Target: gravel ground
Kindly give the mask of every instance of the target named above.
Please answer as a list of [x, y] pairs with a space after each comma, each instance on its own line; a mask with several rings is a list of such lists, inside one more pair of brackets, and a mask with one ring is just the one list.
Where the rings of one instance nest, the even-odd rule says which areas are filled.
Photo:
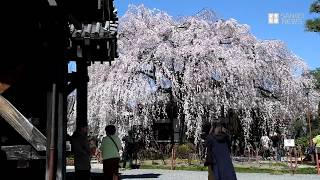
[[[122, 174], [122, 179], [139, 180], [143, 179], [154, 180], [206, 180], [207, 178], [207, 172], [195, 171], [181, 171], [159, 170], [152, 170], [142, 169], [140, 170], [126, 170], [121, 172]], [[262, 173], [237, 173], [237, 176], [238, 180], [320, 180], [320, 176], [314, 175], [274, 175]]]
[[[176, 170], [176, 171], [156, 169], [135, 169], [133, 170], [121, 170], [122, 179], [135, 180], [139, 180], [143, 179], [148, 180], [207, 180], [207, 172], [203, 171], [188, 171]], [[280, 175], [273, 175], [266, 173], [237, 173], [238, 180], [320, 180], [320, 175], [303, 175], [299, 174], [293, 175], [288, 174]], [[102, 176], [102, 165], [98, 164], [93, 164], [91, 172], [98, 176]], [[72, 166], [67, 166], [67, 172], [74, 172], [74, 167]]]

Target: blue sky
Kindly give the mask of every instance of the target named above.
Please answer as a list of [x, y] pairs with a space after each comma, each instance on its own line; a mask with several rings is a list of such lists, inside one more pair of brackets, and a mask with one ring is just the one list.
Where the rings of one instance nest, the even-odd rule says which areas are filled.
[[[222, 0], [144, 0], [115, 0], [115, 5], [118, 10], [118, 15], [121, 16], [126, 12], [129, 4], [143, 4], [149, 8], [156, 8], [165, 11], [172, 16], [188, 16], [196, 14], [199, 11], [204, 8], [210, 9], [216, 12], [218, 16], [224, 19], [235, 18], [239, 23], [248, 24], [251, 28], [251, 32], [259, 39], [276, 39], [284, 41], [290, 50], [303, 59], [308, 64], [311, 69], [320, 68], [320, 33], [316, 33], [306, 32], [304, 29], [304, 22], [305, 20], [316, 16], [309, 13], [309, 7], [313, 0]], [[278, 13], [282, 19], [280, 20], [279, 24], [268, 24], [268, 13]], [[282, 21], [286, 17], [286, 22]], [[294, 19], [298, 21], [294, 23]]]

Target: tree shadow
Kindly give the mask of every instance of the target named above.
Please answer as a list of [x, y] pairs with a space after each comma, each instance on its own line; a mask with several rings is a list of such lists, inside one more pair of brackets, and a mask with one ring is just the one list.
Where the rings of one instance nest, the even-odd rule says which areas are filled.
[[135, 179], [140, 178], [138, 179], [151, 178], [157, 178], [162, 174], [147, 173], [149, 174], [143, 174], [127, 175], [121, 175], [121, 179]]
[[[148, 173], [146, 174], [139, 174], [129, 175], [131, 174], [124, 175], [120, 175], [121, 179], [144, 179], [153, 178], [157, 178], [162, 174]], [[98, 173], [95, 172], [91, 173], [91, 180], [102, 180], [104, 179], [103, 174], [104, 173]], [[65, 179], [70, 180], [75, 180], [74, 176], [74, 172], [67, 172], [67, 178]]]

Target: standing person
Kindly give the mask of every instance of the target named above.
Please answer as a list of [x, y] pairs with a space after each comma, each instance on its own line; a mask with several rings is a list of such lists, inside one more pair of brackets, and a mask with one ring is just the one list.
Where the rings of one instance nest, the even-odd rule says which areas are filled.
[[206, 163], [204, 164], [208, 165], [209, 173], [208, 179], [211, 180], [235, 180], [237, 179], [230, 155], [231, 149], [231, 145], [230, 138], [228, 132], [228, 131], [222, 124], [218, 123], [216, 123], [211, 130], [211, 132], [207, 138], [207, 156]]
[[312, 139], [312, 140], [315, 146], [316, 147], [320, 148], [320, 134], [316, 136]]
[[102, 142], [100, 148], [102, 154], [103, 162], [103, 169], [105, 180], [109, 180], [118, 179], [119, 168], [120, 156], [119, 151], [121, 147], [121, 141], [118, 136], [115, 135], [116, 131], [116, 129], [114, 125], [109, 125], [105, 127], [106, 135], [102, 140]]
[[132, 168], [133, 162], [133, 155], [135, 150], [135, 146], [134, 142], [133, 133], [131, 130], [129, 130], [127, 135], [122, 139], [125, 144], [123, 155], [123, 168], [126, 168], [126, 162], [129, 161], [129, 167]]
[[213, 149], [214, 151], [213, 146], [212, 137], [209, 136], [212, 136], [213, 128], [213, 126], [211, 126], [211, 128], [208, 134], [205, 144], [207, 150], [206, 154], [206, 158], [205, 161], [204, 166], [208, 166], [208, 180], [215, 180], [213, 172], [213, 164], [216, 164], [216, 161], [213, 155]]
[[90, 171], [91, 167], [90, 160], [90, 149], [88, 140], [87, 135], [88, 129], [87, 125], [82, 127], [77, 127], [76, 131], [73, 133], [71, 141], [72, 145], [72, 150], [74, 154], [75, 175], [75, 179], [78, 180], [90, 180]]
[[89, 140], [89, 145], [90, 149], [91, 159], [97, 158], [97, 152], [98, 154], [97, 149], [97, 139], [93, 136], [91, 136]]
[[262, 150], [262, 156], [264, 160], [267, 160], [267, 157], [269, 157], [270, 151], [270, 139], [266, 134], [265, 132], [265, 135], [261, 137], [260, 141]]
[[273, 154], [274, 154], [276, 158], [274, 158], [278, 161], [282, 160], [281, 159], [280, 155], [279, 154], [280, 144], [281, 140], [280, 133], [273, 132], [275, 133], [271, 136], [272, 144], [272, 148]]
[[[320, 159], [320, 134], [316, 136], [312, 139], [312, 140], [315, 146], [315, 153], [318, 153], [318, 159]], [[315, 157], [316, 159], [316, 154], [314, 155]]]

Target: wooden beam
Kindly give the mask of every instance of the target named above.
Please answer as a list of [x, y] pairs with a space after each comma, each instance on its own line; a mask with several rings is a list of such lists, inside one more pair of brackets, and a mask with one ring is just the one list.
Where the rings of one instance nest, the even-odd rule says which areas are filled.
[[5, 83], [0, 82], [0, 94], [1, 94], [5, 91], [10, 87], [10, 85]]
[[76, 118], [76, 126], [79, 127], [88, 126], [87, 115], [87, 110], [88, 102], [87, 98], [88, 94], [88, 83], [89, 79], [88, 72], [88, 65], [84, 58], [83, 61], [79, 61], [76, 66], [78, 75], [77, 78], [77, 85], [76, 83], [77, 89], [77, 100], [76, 107], [77, 105]]
[[45, 151], [46, 149], [46, 137], [35, 127], [29, 122], [29, 120], [24, 117], [12, 104], [1, 95], [0, 96], [0, 115], [25, 139], [38, 151]]
[[[16, 63], [12, 63], [4, 62], [4, 64], [1, 64], [0, 71], [0, 94], [1, 94], [7, 90], [12, 85], [17, 81], [22, 80], [20, 79], [24, 77], [24, 65], [20, 63], [14, 64]], [[9, 64], [6, 64], [7, 63]]]
[[32, 146], [28, 145], [16, 145], [12, 146], [1, 146], [1, 150], [5, 151], [7, 156], [7, 159], [10, 160], [30, 160], [41, 159], [45, 159], [45, 156], [41, 156]]

